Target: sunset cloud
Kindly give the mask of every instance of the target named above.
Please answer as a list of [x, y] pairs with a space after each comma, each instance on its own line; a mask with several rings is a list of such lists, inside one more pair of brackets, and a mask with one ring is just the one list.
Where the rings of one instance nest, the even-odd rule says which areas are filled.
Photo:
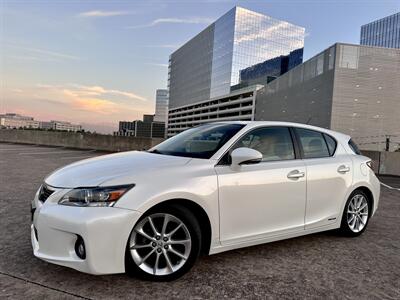
[[78, 109], [96, 113], [105, 115], [119, 112], [119, 110], [117, 104], [111, 101], [103, 99], [91, 98], [76, 98], [75, 100], [74, 98], [72, 105], [76, 108]]
[[146, 98], [136, 94], [132, 92], [113, 89], [108, 89], [101, 86], [88, 86], [77, 84], [56, 85], [40, 84], [36, 84], [36, 87], [43, 89], [46, 89], [56, 91], [61, 91], [65, 94], [74, 97], [82, 97], [109, 96], [121, 96], [125, 98], [142, 101], [147, 101]]

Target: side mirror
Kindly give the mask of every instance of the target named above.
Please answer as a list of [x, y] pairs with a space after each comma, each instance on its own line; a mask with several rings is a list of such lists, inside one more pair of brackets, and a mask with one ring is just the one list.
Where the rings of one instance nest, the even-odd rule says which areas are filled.
[[231, 162], [232, 160], [231, 167], [237, 169], [240, 165], [245, 164], [252, 164], [260, 162], [262, 160], [263, 156], [259, 151], [249, 148], [245, 147], [241, 147], [236, 149], [232, 151], [231, 156]]

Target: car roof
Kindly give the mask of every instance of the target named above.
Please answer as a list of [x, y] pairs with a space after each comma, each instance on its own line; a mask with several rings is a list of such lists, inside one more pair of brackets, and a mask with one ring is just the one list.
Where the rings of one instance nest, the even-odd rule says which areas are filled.
[[345, 134], [328, 129], [316, 126], [305, 124], [292, 122], [272, 121], [219, 121], [221, 122], [216, 122], [214, 123], [229, 124], [241, 124], [246, 126], [246, 128], [253, 128], [261, 126], [281, 126], [294, 127], [308, 129], [323, 132], [333, 136], [338, 139], [340, 139], [346, 142], [351, 138], [350, 136]]

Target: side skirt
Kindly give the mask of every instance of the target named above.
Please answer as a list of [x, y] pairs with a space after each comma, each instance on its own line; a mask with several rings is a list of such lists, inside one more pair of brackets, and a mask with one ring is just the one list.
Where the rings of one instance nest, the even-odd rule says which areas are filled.
[[320, 232], [336, 229], [340, 227], [340, 223], [338, 222], [324, 226], [316, 228], [308, 229], [300, 231], [293, 233], [270, 236], [262, 238], [253, 239], [241, 242], [224, 245], [221, 245], [211, 248], [209, 253], [210, 255], [219, 253], [235, 249], [252, 246], [266, 243], [278, 241], [297, 237]]

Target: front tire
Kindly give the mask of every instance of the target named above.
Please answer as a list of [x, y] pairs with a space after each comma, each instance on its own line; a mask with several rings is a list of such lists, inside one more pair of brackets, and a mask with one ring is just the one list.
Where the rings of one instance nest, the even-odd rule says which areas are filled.
[[143, 279], [155, 281], [168, 281], [176, 279], [187, 273], [194, 264], [200, 253], [201, 245], [201, 232], [199, 224], [194, 214], [188, 208], [178, 205], [171, 205], [149, 210], [135, 225], [131, 233], [127, 244], [126, 255], [126, 267], [128, 274], [133, 274]]
[[343, 235], [353, 237], [361, 235], [365, 231], [368, 224], [369, 219], [371, 210], [372, 209], [370, 200], [364, 192], [360, 190], [355, 190], [349, 197], [344, 209], [342, 217], [341, 226], [339, 230]]

